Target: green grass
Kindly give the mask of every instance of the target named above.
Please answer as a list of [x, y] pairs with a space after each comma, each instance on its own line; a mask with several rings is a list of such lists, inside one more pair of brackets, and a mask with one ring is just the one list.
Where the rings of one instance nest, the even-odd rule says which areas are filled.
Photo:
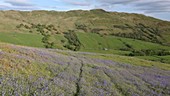
[[[93, 33], [85, 33], [77, 32], [78, 37], [80, 41], [83, 45], [81, 49], [81, 51], [89, 51], [91, 50], [96, 52], [100, 51], [106, 53], [113, 51], [113, 53], [121, 53], [119, 52], [114, 52], [115, 50], [120, 51], [121, 48], [127, 48], [123, 42], [124, 42], [127, 44], [131, 45], [133, 49], [137, 50], [146, 49], [170, 49], [170, 47], [164, 46], [158, 44], [137, 40], [126, 38], [117, 37], [113, 36], [105, 36], [101, 37], [100, 35]], [[22, 45], [37, 47], [43, 47], [43, 43], [41, 42], [42, 36], [38, 34], [21, 33], [17, 33], [13, 32], [9, 33], [0, 32], [0, 41], [10, 43]], [[66, 43], [67, 41], [63, 34], [56, 34], [58, 35], [54, 35], [54, 37], [56, 40], [55, 42], [57, 46], [55, 47], [58, 48], [63, 46], [63, 44], [61, 42], [61, 40], [64, 40]], [[105, 50], [104, 52], [103, 48], [107, 48], [109, 50]]]
[[0, 42], [11, 43], [12, 44], [21, 45], [35, 47], [44, 47], [42, 41], [41, 43], [42, 37], [42, 36], [38, 34], [33, 34], [25, 33], [21, 33], [9, 32], [11, 33], [7, 32], [9, 33], [5, 32], [7, 33], [3, 32], [0, 32]]
[[[128, 48], [125, 44], [125, 43], [133, 47], [131, 48], [136, 50], [147, 49], [165, 49], [170, 50], [170, 47], [164, 46], [154, 43], [147, 42], [143, 41], [137, 40], [126, 38], [117, 37], [113, 36], [105, 36], [101, 37], [100, 35], [93, 33], [83, 33], [77, 32], [78, 37], [80, 41], [83, 45], [81, 49], [82, 51], [91, 50], [96, 50], [95, 52], [104, 50], [102, 49], [105, 48], [109, 49], [104, 51], [107, 53], [113, 51], [113, 52], [111, 53], [117, 53], [115, 52], [114, 52], [115, 50], [120, 51], [120, 49], [124, 48]], [[116, 52], [119, 53], [121, 52]]]
[[[117, 37], [113, 36], [105, 36], [101, 37], [100, 35], [93, 33], [87, 33], [77, 32], [77, 35], [79, 39], [82, 44], [80, 51], [88, 52], [101, 53], [108, 54], [125, 55], [130, 53], [130, 50], [131, 50], [135, 49], [135, 50], [148, 49], [154, 50], [159, 49], [163, 49], [170, 50], [170, 47], [160, 45], [155, 43], [145, 42], [143, 41], [126, 38]], [[0, 32], [0, 42], [12, 43], [13, 44], [21, 45], [35, 47], [40, 47], [44, 48], [44, 46], [42, 42], [41, 43], [42, 37], [42, 35], [31, 33], [24, 33], [6, 32]], [[54, 48], [63, 49], [65, 50], [66, 48], [62, 47], [68, 42], [67, 40], [64, 36], [63, 34], [55, 34], [57, 35], [53, 35], [55, 39], [55, 43]], [[154, 61], [157, 61], [165, 63], [170, 63], [170, 56], [135, 56], [138, 58]], [[125, 51], [121, 50], [122, 49], [128, 49], [128, 48], [125, 44], [132, 46], [133, 47], [129, 50]], [[61, 40], [62, 40], [66, 41], [62, 43]], [[106, 48], [109, 50], [104, 50], [104, 48]]]
[[170, 55], [166, 56], [136, 56], [139, 58], [153, 61], [157, 61], [161, 62], [168, 63], [170, 64]]
[[[170, 47], [148, 42], [137, 40], [126, 38], [117, 37], [113, 36], [107, 36], [101, 37], [100, 35], [92, 33], [83, 33], [77, 32], [78, 37], [80, 41], [83, 45], [80, 51], [90, 52], [101, 53], [110, 54], [125, 55], [129, 54], [131, 52], [130, 50], [147, 50], [145, 49], [156, 50], [161, 49], [170, 50]], [[169, 63], [170, 65], [170, 56], [139, 56], [135, 56], [138, 58], [144, 59], [146, 60], [157, 61], [165, 63]], [[130, 48], [130, 49], [126, 46], [127, 43], [129, 45], [133, 48]], [[122, 49], [129, 49], [129, 50], [125, 51], [121, 50]], [[102, 49], [106, 48], [109, 50], [104, 50]]]
[[109, 50], [102, 50], [88, 49], [84, 49], [86, 50], [81, 50], [79, 51], [86, 52], [98, 53], [107, 54], [113, 54], [122, 55], [129, 54], [131, 52], [129, 51], [124, 51], [111, 49]]
[[[18, 29], [15, 27], [20, 24], [24, 24], [30, 26], [32, 25], [30, 24], [43, 24], [47, 25], [52, 24], [56, 27], [60, 34], [61, 33], [66, 32], [71, 29], [74, 30], [83, 31], [78, 29], [75, 26], [75, 24], [86, 25], [89, 32], [92, 32], [92, 29], [104, 29], [98, 32], [100, 33], [104, 33], [109, 34], [121, 32], [119, 33], [125, 33], [132, 32], [132, 30], [131, 29], [123, 30], [118, 28], [114, 28], [113, 25], [118, 25], [123, 26], [126, 24], [133, 26], [140, 23], [151, 28], [153, 28], [157, 27], [161, 31], [160, 33], [165, 41], [162, 42], [165, 43], [170, 43], [169, 37], [170, 35], [169, 33], [170, 23], [166, 21], [164, 21], [154, 18], [142, 15], [143, 14], [132, 14], [126, 13], [110, 12], [106, 12], [102, 10], [93, 10], [89, 11], [81, 10], [74, 10], [66, 12], [46, 11], [34, 11], [30, 12], [18, 11], [14, 11], [9, 10], [11, 11], [0, 11], [0, 24], [0, 31], [3, 32], [13, 32], [11, 31], [19, 32], [23, 32], [28, 31], [28, 30], [24, 28]], [[161, 42], [161, 40], [163, 39], [159, 38]], [[152, 34], [151, 32], [148, 33]]]
[[107, 60], [112, 60], [116, 62], [130, 64], [137, 66], [152, 67], [154, 67], [166, 70], [170, 70], [170, 64], [157, 62], [151, 61], [146, 60], [135, 57], [120, 56], [118, 55], [107, 56], [103, 55], [97, 55], [99, 56], [93, 55], [95, 56], [90, 56], [88, 57], [95, 58], [99, 58]]
[[96, 34], [92, 33], [82, 33], [78, 32], [80, 33], [77, 32], [78, 37], [80, 40], [80, 41], [83, 45], [82, 50], [91, 49], [102, 50], [103, 48], [114, 49], [118, 49], [123, 47], [127, 47], [119, 40], [117, 39], [119, 38], [113, 38], [112, 36], [108, 36], [102, 37]]
[[120, 39], [124, 42], [125, 42], [130, 45], [133, 46], [131, 47], [138, 50], [145, 49], [166, 49], [170, 50], [170, 47], [161, 45], [159, 44], [148, 42], [138, 40], [125, 38]]
[[[42, 40], [43, 36], [39, 34], [33, 33], [24, 33], [8, 32], [0, 32], [0, 42], [10, 43], [12, 44], [21, 45], [33, 47], [37, 47], [44, 48], [44, 43], [43, 45]], [[55, 44], [54, 48], [63, 49], [64, 49], [63, 44], [62, 42], [61, 44], [61, 40], [65, 40], [66, 42], [66, 40], [62, 34], [56, 34], [58, 35], [54, 35], [55, 40]]]
[[[55, 41], [55, 43], [54, 48], [61, 49], [67, 49], [62, 46], [67, 42], [67, 39], [63, 37], [65, 36], [62, 34], [56, 34], [58, 35], [54, 35]], [[66, 41], [62, 43], [61, 40], [62, 40]]]

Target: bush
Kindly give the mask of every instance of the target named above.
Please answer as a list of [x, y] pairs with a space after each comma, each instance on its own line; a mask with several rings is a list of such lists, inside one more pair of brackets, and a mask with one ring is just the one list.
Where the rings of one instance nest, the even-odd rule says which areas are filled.
[[112, 27], [117, 28], [122, 30], [126, 30], [129, 29], [133, 32], [131, 33], [112, 33], [111, 35], [117, 36], [121, 37], [130, 38], [141, 40], [148, 41], [150, 42], [162, 44], [161, 40], [162, 40], [164, 39], [160, 39], [163, 37], [159, 34], [161, 33], [159, 29], [157, 28], [150, 27], [145, 25], [141, 23], [137, 24], [134, 26], [126, 24], [124, 25], [115, 25]]
[[54, 44], [55, 38], [54, 38], [50, 35], [46, 35], [42, 38], [42, 42], [43, 42], [45, 47], [48, 48], [53, 48], [54, 46]]
[[89, 31], [88, 30], [87, 26], [84, 24], [75, 24], [77, 30], [78, 29], [83, 30], [85, 32]]
[[63, 43], [67, 42], [65, 40], [61, 40], [62, 44]]
[[[76, 34], [73, 30], [69, 30], [69, 32], [67, 33], [65, 33], [64, 37], [68, 40], [69, 46], [67, 45], [63, 47], [65, 47], [71, 50], [76, 51], [80, 50], [81, 44]], [[71, 46], [71, 47], [70, 48], [70, 46]]]
[[129, 56], [153, 56], [154, 55], [159, 56], [163, 56], [170, 55], [170, 52], [167, 50], [161, 49], [157, 50], [153, 50], [147, 49], [145, 50], [133, 50], [130, 54], [129, 52]]

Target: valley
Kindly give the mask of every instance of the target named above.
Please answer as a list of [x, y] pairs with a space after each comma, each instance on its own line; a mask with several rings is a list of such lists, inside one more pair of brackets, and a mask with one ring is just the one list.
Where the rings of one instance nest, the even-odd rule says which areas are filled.
[[108, 12], [102, 9], [94, 9], [90, 10], [82, 10], [60, 11], [46, 11], [42, 10], [32, 11], [18, 11], [12, 10], [4, 11], [0, 11], [0, 95], [5, 96], [169, 96], [170, 94], [170, 22], [147, 16], [141, 14], [131, 13]]

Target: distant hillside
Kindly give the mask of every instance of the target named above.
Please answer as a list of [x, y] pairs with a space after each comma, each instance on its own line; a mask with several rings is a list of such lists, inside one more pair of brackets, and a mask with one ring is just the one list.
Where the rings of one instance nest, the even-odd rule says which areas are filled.
[[44, 28], [43, 31], [48, 32], [53, 32], [53, 34], [63, 33], [68, 31], [69, 30], [73, 30], [76, 32], [90, 32], [97, 33], [103, 35], [112, 35], [122, 37], [137, 39], [152, 42], [166, 45], [170, 45], [170, 22], [166, 21], [164, 21], [151, 17], [149, 17], [139, 14], [120, 13], [116, 12], [107, 12], [101, 9], [93, 9], [95, 10], [86, 11], [80, 10], [76, 10], [64, 12], [50, 11], [30, 11], [32, 12], [26, 11], [0, 11], [0, 32], [25, 32], [36, 33], [38, 29], [35, 29], [35, 27]]

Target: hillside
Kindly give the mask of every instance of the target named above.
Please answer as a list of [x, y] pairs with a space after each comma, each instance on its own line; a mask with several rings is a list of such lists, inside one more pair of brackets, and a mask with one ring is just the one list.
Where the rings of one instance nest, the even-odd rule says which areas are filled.
[[23, 33], [28, 32], [35, 33], [38, 31], [34, 28], [38, 26], [42, 27], [45, 32], [52, 31], [53, 34], [62, 33], [66, 32], [69, 30], [73, 30], [76, 32], [90, 32], [99, 34], [104, 35], [112, 35], [122, 37], [130, 38], [157, 43], [165, 45], [169, 45], [170, 43], [170, 22], [164, 21], [150, 17], [145, 16], [141, 14], [131, 14], [125, 13], [111, 12], [107, 12], [101, 9], [93, 9], [95, 10], [86, 11], [80, 10], [76, 10], [64, 12], [50, 11], [0, 11], [0, 32], [18, 32]]
[[12, 44], [43, 48], [51, 48], [56, 49], [54, 48], [65, 50], [82, 51], [99, 53], [112, 54], [127, 56], [132, 56], [143, 59], [165, 63], [170, 63], [170, 49], [169, 45], [170, 41], [170, 22], [157, 19], [152, 17], [148, 17], [141, 14], [135, 14], [112, 12], [107, 12], [101, 9], [95, 9], [87, 11], [80, 10], [76, 10], [64, 12], [50, 11], [0, 11], [0, 42], [12, 43]]
[[41, 10], [33, 11], [16, 11], [12, 10], [8, 11], [0, 11], [0, 95], [5, 96], [169, 96], [170, 94], [170, 22], [161, 20], [140, 14], [121, 13], [115, 12], [110, 12], [100, 9], [94, 9], [86, 11], [84, 10], [58, 11], [45, 11]]
[[[102, 36], [94, 33], [70, 32], [72, 33], [63, 34], [47, 35], [43, 35], [35, 33], [26, 33], [8, 32], [0, 32], [0, 42], [12, 43], [12, 44], [28, 46], [42, 48], [62, 49], [63, 50], [72, 50], [76, 51], [89, 52], [100, 53], [109, 54], [113, 54], [127, 56], [131, 56], [135, 57], [149, 60], [154, 61], [156, 61], [164, 63], [169, 63], [170, 65], [170, 47], [161, 45], [159, 44], [132, 39], [119, 37], [113, 36]], [[76, 34], [71, 34], [74, 33]]]
[[152, 96], [156, 95], [165, 96], [169, 96], [170, 92], [170, 84], [169, 80], [170, 76], [170, 65], [168, 64], [148, 61], [136, 58], [115, 55], [94, 53], [84, 52], [80, 52], [66, 51], [55, 49], [47, 49], [18, 46], [4, 43], [0, 43], [0, 95], [9, 96], [15, 95], [28, 96], [36, 95], [47, 96], [139, 96]]

